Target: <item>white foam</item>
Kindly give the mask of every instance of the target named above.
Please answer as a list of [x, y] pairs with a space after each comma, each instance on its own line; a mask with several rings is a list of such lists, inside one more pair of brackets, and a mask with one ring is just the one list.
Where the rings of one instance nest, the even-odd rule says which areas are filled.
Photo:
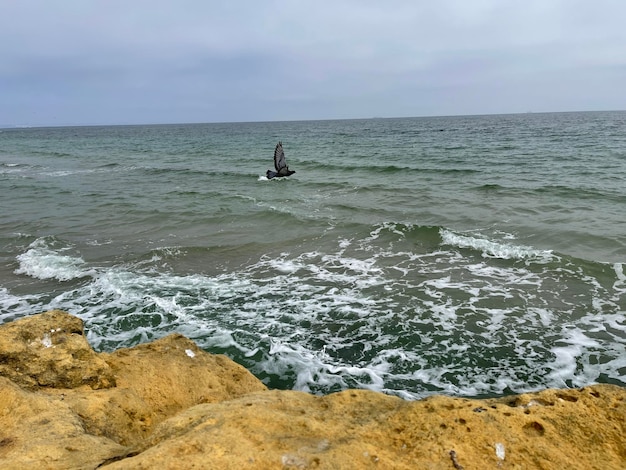
[[80, 257], [60, 254], [60, 250], [56, 250], [48, 247], [47, 243], [42, 239], [38, 239], [30, 245], [28, 250], [15, 258], [19, 261], [19, 266], [14, 272], [17, 274], [23, 274], [43, 280], [48, 279], [56, 279], [60, 281], [66, 281], [87, 276], [94, 274], [94, 270], [87, 268], [84, 260]]
[[[550, 348], [555, 357], [553, 363], [549, 365], [553, 372], [547, 374], [549, 378], [556, 381], [556, 385], [563, 386], [569, 380], [573, 384], [578, 386], [593, 382], [596, 378], [599, 370], [581, 358], [588, 354], [588, 351], [600, 347], [600, 344], [595, 340], [587, 336], [584, 332], [577, 328], [573, 328], [566, 332], [565, 337], [559, 342], [567, 345]], [[581, 370], [579, 367], [579, 363], [586, 364]]]
[[553, 257], [552, 251], [548, 250], [538, 250], [522, 245], [516, 245], [494, 241], [485, 238], [461, 235], [446, 229], [441, 229], [440, 233], [442, 240], [442, 244], [455, 246], [459, 248], [468, 248], [483, 252], [483, 256], [487, 257], [505, 259], [524, 259], [531, 258], [535, 261], [544, 262], [550, 261]]
[[547, 309], [543, 308], [530, 308], [527, 310], [529, 317], [536, 316], [539, 320], [543, 328], [547, 328], [554, 324], [555, 316], [553, 312]]
[[551, 367], [553, 371], [548, 375], [552, 379], [557, 379], [565, 383], [565, 380], [573, 376], [576, 370], [577, 363], [576, 358], [582, 353], [582, 347], [575, 345], [569, 345], [571, 346], [555, 347], [551, 349], [551, 350], [555, 357], [555, 359]]
[[312, 391], [311, 387], [314, 383], [316, 387], [338, 385], [344, 388], [348, 388], [348, 384], [345, 380], [346, 376], [353, 378], [358, 387], [378, 391], [382, 391], [384, 387], [385, 377], [389, 375], [384, 366], [372, 366], [364, 367], [333, 364], [325, 350], [316, 352], [310, 351], [300, 345], [272, 339], [268, 357], [261, 365], [262, 369], [267, 372], [281, 373], [285, 370], [291, 370], [296, 373], [296, 377], [294, 389], [308, 392]]
[[403, 238], [405, 237], [405, 233], [397, 229], [397, 224], [390, 222], [386, 222], [378, 225], [375, 229], [370, 232], [370, 237], [365, 239], [366, 242], [370, 242], [375, 240], [380, 237], [381, 232], [386, 231], [399, 235]]
[[624, 267], [623, 263], [615, 263], [613, 266], [616, 276], [616, 280], [613, 285], [613, 289], [621, 293], [626, 293], [626, 276], [624, 273]]
[[273, 267], [281, 273], [292, 274], [296, 272], [303, 266], [295, 260], [276, 259], [269, 262]]
[[0, 164], [0, 174], [12, 174], [19, 173], [23, 171], [23, 169], [20, 164], [14, 163], [2, 163], [4, 164]]
[[86, 242], [87, 245], [92, 246], [99, 246], [108, 245], [112, 243], [112, 240], [109, 239], [109, 240], [100, 241], [96, 239], [89, 241]]
[[348, 239], [340, 239], [339, 242], [339, 247], [343, 250], [344, 250], [350, 246], [352, 242], [352, 240]]
[[10, 320], [17, 316], [29, 314], [33, 304], [36, 305], [38, 297], [37, 295], [28, 295], [20, 296], [14, 295], [6, 288], [0, 286], [0, 323]]

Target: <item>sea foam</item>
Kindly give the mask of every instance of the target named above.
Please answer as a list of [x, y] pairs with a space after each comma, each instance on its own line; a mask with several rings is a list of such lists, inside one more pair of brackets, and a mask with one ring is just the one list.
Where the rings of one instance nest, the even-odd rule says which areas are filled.
[[483, 256], [488, 257], [506, 259], [523, 259], [532, 258], [535, 262], [540, 261], [549, 262], [553, 256], [552, 250], [539, 250], [529, 247], [521, 245], [517, 245], [490, 240], [486, 238], [462, 235], [446, 229], [441, 229], [440, 233], [443, 245], [451, 245], [460, 248], [468, 248], [483, 252]]
[[60, 281], [66, 281], [87, 276], [94, 274], [94, 270], [87, 267], [85, 261], [80, 257], [61, 254], [62, 251], [66, 251], [69, 248], [54, 249], [50, 247], [46, 239], [41, 238], [34, 241], [26, 252], [15, 257], [19, 262], [19, 266], [15, 271], [16, 274], [22, 274], [43, 280], [50, 279], [56, 279]]

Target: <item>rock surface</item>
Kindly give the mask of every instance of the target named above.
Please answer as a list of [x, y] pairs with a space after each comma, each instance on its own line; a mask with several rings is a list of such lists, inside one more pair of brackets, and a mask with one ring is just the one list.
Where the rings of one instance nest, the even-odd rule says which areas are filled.
[[53, 469], [90, 469], [279, 468], [484, 469], [626, 469], [626, 390], [617, 386], [597, 385], [578, 390], [551, 390], [490, 400], [475, 400], [437, 396], [413, 402], [368, 391], [351, 390], [320, 397], [293, 391], [270, 391], [250, 373], [224, 356], [206, 354], [184, 336], [172, 335], [152, 343], [107, 354], [93, 352], [83, 335], [82, 321], [63, 312], [51, 311], [0, 326], [0, 469], [44, 468]]
[[93, 389], [107, 388], [115, 385], [115, 380], [108, 364], [91, 349], [84, 338], [82, 320], [60, 311], [51, 311], [44, 314], [26, 318], [2, 326], [2, 333], [0, 337], [0, 375], [8, 378], [20, 386], [30, 389], [36, 389], [40, 387], [63, 388], [74, 388], [81, 385], [87, 385]]

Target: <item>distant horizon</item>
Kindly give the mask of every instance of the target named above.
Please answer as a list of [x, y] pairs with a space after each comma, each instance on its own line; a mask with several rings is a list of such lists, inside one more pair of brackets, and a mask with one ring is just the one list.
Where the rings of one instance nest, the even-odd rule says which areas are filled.
[[422, 115], [390, 116], [350, 117], [328, 118], [292, 119], [241, 120], [207, 121], [154, 122], [103, 123], [49, 124], [0, 124], [0, 129], [20, 129], [82, 127], [144, 126], [191, 125], [216, 124], [238, 124], [261, 123], [298, 122], [337, 121], [381, 119], [410, 119], [433, 118], [485, 116], [498, 116], [536, 114], [554, 114], [577, 113], [599, 113], [626, 112], [626, 109], [596, 109], [594, 110], [573, 110], [551, 111], [535, 111], [531, 110], [523, 112], [479, 113], [445, 114]]

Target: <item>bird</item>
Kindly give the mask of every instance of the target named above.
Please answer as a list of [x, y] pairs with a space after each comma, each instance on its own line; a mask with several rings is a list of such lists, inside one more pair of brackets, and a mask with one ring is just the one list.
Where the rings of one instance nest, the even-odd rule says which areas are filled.
[[285, 157], [281, 141], [279, 141], [275, 148], [274, 155], [274, 163], [275, 171], [268, 169], [266, 173], [267, 178], [271, 179], [275, 177], [284, 177], [289, 176], [295, 173], [295, 171], [289, 169], [286, 163]]

